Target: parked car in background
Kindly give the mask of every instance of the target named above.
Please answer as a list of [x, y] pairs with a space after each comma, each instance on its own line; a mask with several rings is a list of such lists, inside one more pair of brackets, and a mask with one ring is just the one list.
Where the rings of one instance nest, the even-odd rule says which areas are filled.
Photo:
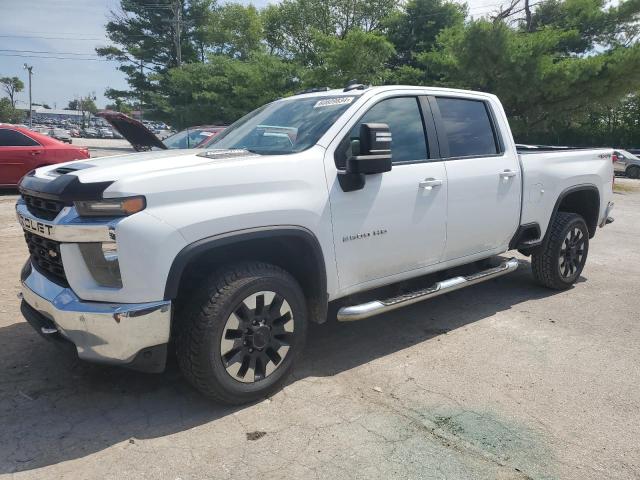
[[81, 130], [81, 136], [85, 138], [99, 138], [99, 133], [96, 129], [92, 128], [85, 128]]
[[65, 143], [67, 143], [71, 144], [72, 142], [71, 136], [70, 136], [69, 132], [61, 128], [54, 128], [49, 130], [49, 136]]
[[124, 138], [128, 140], [136, 151], [144, 151], [154, 149], [175, 149], [204, 148], [221, 132], [227, 127], [223, 126], [201, 126], [191, 127], [169, 136], [161, 140], [151, 129], [155, 128], [150, 121], [141, 122], [122, 113], [110, 111], [98, 112], [97, 116], [101, 117], [111, 124], [114, 130], [120, 133]]
[[163, 142], [167, 147], [169, 149], [173, 149], [206, 148], [214, 139], [214, 138], [226, 128], [225, 126], [194, 126], [176, 133], [164, 139]]
[[624, 173], [629, 178], [637, 179], [640, 178], [640, 158], [627, 150], [618, 150], [613, 151], [617, 161], [614, 162], [614, 168], [617, 173]]
[[26, 173], [38, 167], [61, 163], [73, 160], [86, 159], [90, 157], [89, 149], [68, 145], [54, 138], [23, 128], [6, 125], [0, 125], [0, 186], [15, 186]]
[[100, 138], [114, 138], [113, 132], [111, 128], [105, 127], [103, 127], [98, 129], [98, 133]]

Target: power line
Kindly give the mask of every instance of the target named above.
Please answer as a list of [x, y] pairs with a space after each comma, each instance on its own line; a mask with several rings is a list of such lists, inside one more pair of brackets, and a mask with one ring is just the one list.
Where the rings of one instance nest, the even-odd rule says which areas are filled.
[[118, 60], [112, 60], [100, 58], [81, 58], [50, 56], [27, 55], [19, 54], [0, 53], [0, 56], [7, 57], [31, 58], [50, 59], [64, 60], [83, 61], [89, 61], [110, 62], [114, 62]]
[[0, 52], [23, 53], [49, 54], [60, 55], [66, 55], [89, 56], [99, 56], [95, 53], [90, 53], [70, 52], [48, 51], [27, 50], [9, 49], [0, 49]]

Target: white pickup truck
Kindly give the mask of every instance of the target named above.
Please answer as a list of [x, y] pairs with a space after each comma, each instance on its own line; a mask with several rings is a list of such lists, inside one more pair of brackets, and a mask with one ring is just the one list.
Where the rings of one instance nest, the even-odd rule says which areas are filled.
[[[178, 362], [186, 378], [209, 398], [228, 403], [243, 403], [263, 397], [279, 387], [302, 351], [309, 322], [323, 323], [332, 311], [339, 321], [359, 320], [505, 274], [519, 266], [514, 258], [485, 261], [513, 249], [529, 255], [536, 282], [554, 289], [568, 289], [578, 278], [586, 262], [590, 238], [611, 219], [613, 174], [612, 149], [577, 150], [532, 148], [518, 152], [501, 104], [495, 96], [477, 92], [410, 86], [367, 87], [353, 84], [343, 90], [317, 89], [272, 102], [246, 115], [222, 133], [209, 150], [160, 151], [79, 161], [37, 169], [23, 178], [16, 208], [31, 255], [22, 272], [22, 314], [42, 335], [71, 346], [81, 359], [152, 371], [163, 371], [169, 346], [175, 347]], [[397, 288], [412, 283], [411, 291]]]

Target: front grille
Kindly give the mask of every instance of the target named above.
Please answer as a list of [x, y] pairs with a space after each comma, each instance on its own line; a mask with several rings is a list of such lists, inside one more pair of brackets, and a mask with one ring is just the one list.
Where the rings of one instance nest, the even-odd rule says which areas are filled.
[[65, 206], [64, 202], [37, 197], [25, 194], [21, 194], [23, 199], [29, 212], [39, 218], [47, 220], [53, 220], [64, 207]]
[[24, 234], [31, 257], [32, 263], [40, 272], [54, 281], [68, 285], [62, 261], [60, 249], [60, 242], [44, 238], [35, 234], [25, 231]]

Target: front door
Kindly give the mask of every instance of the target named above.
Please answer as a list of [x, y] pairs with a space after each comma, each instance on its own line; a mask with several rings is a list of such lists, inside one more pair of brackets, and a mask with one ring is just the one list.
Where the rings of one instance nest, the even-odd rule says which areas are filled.
[[347, 134], [353, 140], [357, 139], [361, 123], [384, 123], [390, 126], [392, 137], [391, 149], [393, 160], [392, 171], [366, 176], [364, 189], [347, 192], [343, 191], [336, 177], [337, 172], [344, 167], [338, 147], [328, 149], [325, 164], [329, 186], [334, 240], [340, 284], [342, 290], [364, 283], [387, 283], [381, 279], [413, 271], [439, 262], [442, 256], [446, 240], [447, 178], [443, 162], [430, 160], [421, 104], [413, 95], [372, 100], [368, 110], [352, 125], [340, 144], [352, 149], [351, 142], [343, 140]]

